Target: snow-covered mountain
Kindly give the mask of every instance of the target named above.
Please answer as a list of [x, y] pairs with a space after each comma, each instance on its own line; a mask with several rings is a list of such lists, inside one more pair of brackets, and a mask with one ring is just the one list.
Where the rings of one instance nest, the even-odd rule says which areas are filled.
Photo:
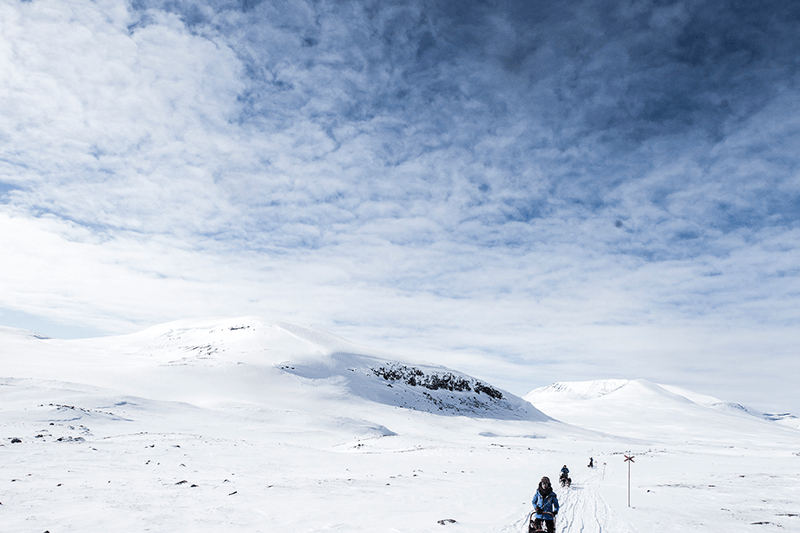
[[[710, 437], [715, 439], [728, 438], [734, 439], [772, 431], [777, 424], [794, 428], [797, 420], [792, 414], [775, 415], [769, 414], [672, 385], [661, 385], [642, 380], [609, 379], [579, 382], [556, 383], [533, 390], [523, 397], [554, 418], [584, 427], [620, 435], [649, 435], [680, 440]], [[786, 432], [778, 431], [778, 435], [785, 436]]]
[[[4, 370], [15, 376], [55, 379], [103, 387], [153, 399], [184, 401], [201, 405], [229, 404], [233, 402], [274, 405], [279, 402], [297, 410], [300, 396], [316, 395], [320, 403], [336, 401], [365, 401], [440, 414], [510, 419], [547, 420], [546, 416], [521, 399], [480, 380], [441, 366], [401, 361], [322, 331], [278, 321], [252, 317], [229, 320], [219, 319], [178, 321], [153, 327], [133, 335], [74, 341], [57, 341], [19, 330], [0, 332], [0, 348], [5, 353], [22, 355], [5, 363]], [[311, 410], [318, 412], [321, 408], [316, 404]]]
[[[557, 490], [562, 506], [557, 525], [559, 533], [638, 533], [646, 531], [750, 531], [754, 524], [784, 531], [800, 530], [800, 520], [792, 494], [800, 493], [800, 432], [735, 408], [721, 407], [715, 398], [637, 380], [554, 384], [526, 395], [537, 407], [480, 379], [444, 367], [407, 360], [363, 347], [322, 331], [249, 316], [231, 320], [190, 320], [161, 325], [132, 335], [71, 341], [51, 339], [20, 330], [0, 329], [0, 529], [3, 533], [108, 531], [198, 532], [443, 531], [523, 533], [535, 485], [543, 474], [555, 479], [563, 464], [570, 465], [573, 487]], [[631, 507], [627, 507], [625, 455], [635, 455]], [[597, 469], [584, 467], [589, 455], [595, 458]]]

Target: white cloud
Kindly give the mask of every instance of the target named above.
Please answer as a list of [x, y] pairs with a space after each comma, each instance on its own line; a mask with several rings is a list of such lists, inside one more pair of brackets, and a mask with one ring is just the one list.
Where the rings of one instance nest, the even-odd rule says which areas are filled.
[[[749, 334], [779, 359], [794, 334], [798, 276], [796, 92], [788, 78], [778, 96], [757, 92], [760, 81], [742, 82], [738, 56], [717, 56], [719, 69], [739, 85], [720, 96], [712, 75], [680, 58], [686, 12], [653, 10], [647, 18], [664, 31], [635, 26], [605, 33], [597, 29], [610, 23], [589, 8], [577, 19], [556, 9], [548, 19], [512, 4], [489, 14], [470, 4], [455, 18], [446, 4], [395, 6], [373, 12], [358, 4], [260, 3], [248, 12], [203, 4], [74, 3], [37, 0], [0, 6], [0, 245], [0, 306], [115, 333], [187, 316], [263, 314], [310, 323], [373, 345], [416, 353], [483, 375], [484, 370], [519, 393], [550, 380], [592, 379], [591, 373], [664, 372], [679, 381], [693, 379], [685, 365], [708, 355], [733, 384], [752, 356]], [[668, 44], [676, 48], [661, 56], [646, 54]], [[741, 343], [725, 344], [733, 329]], [[626, 374], [665, 382], [660, 376]]]

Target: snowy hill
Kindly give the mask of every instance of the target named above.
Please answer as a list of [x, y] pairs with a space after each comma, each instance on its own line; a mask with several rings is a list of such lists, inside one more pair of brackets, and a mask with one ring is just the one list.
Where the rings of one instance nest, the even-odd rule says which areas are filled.
[[[183, 401], [200, 405], [229, 404], [239, 402], [254, 404], [285, 404], [297, 410], [299, 396], [317, 395], [320, 403], [329, 403], [334, 397], [339, 401], [365, 401], [440, 414], [510, 419], [549, 420], [546, 416], [521, 399], [477, 379], [444, 367], [400, 361], [319, 330], [262, 318], [247, 317], [231, 320], [202, 320], [180, 321], [156, 326], [132, 335], [75, 341], [48, 340], [20, 331], [0, 332], [0, 348], [5, 353], [22, 355], [5, 363], [4, 370], [13, 376], [53, 379], [103, 387], [153, 399]], [[319, 412], [318, 404], [309, 410]]]
[[791, 415], [771, 415], [674, 386], [660, 385], [643, 380], [616, 380], [557, 383], [531, 391], [523, 397], [551, 416], [562, 421], [615, 435], [689, 441], [696, 439], [706, 439], [740, 441], [753, 435], [774, 434], [776, 438], [791, 439], [796, 437], [778, 425], [792, 427], [796, 419]]
[[[444, 367], [409, 361], [362, 347], [325, 332], [266, 319], [249, 317], [231, 320], [186, 320], [158, 326], [132, 335], [71, 341], [56, 340], [17, 330], [0, 330], [0, 521], [2, 533], [107, 531], [200, 532], [442, 531], [523, 533], [536, 483], [543, 474], [555, 479], [562, 465], [570, 465], [573, 487], [557, 490], [562, 506], [557, 525], [559, 533], [638, 533], [646, 531], [750, 531], [754, 526], [800, 531], [795, 495], [800, 492], [800, 432], [738, 410], [714, 406], [716, 399], [642, 381], [563, 382], [528, 394], [553, 420], [523, 400], [474, 377]], [[633, 507], [626, 507], [626, 472], [622, 454], [635, 454]], [[599, 467], [590, 471], [583, 466], [590, 455]]]
[[735, 412], [742, 412], [760, 419], [771, 421], [791, 428], [800, 429], [800, 418], [797, 417], [790, 413], [767, 413], [733, 402], [725, 401], [709, 396], [704, 395], [678, 387], [669, 385], [659, 385], [664, 389], [683, 396], [695, 403], [707, 407], [724, 411]]
[[0, 338], [11, 338], [15, 337], [25, 339], [48, 339], [48, 337], [39, 333], [27, 330], [2, 326], [0, 326]]

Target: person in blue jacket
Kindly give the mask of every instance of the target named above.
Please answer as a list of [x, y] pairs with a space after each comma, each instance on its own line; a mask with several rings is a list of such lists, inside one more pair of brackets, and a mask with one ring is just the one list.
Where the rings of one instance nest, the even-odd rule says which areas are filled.
[[561, 475], [560, 473], [559, 481], [563, 487], [566, 485], [571, 484], [571, 481], [569, 477], [569, 470], [566, 465], [564, 465], [561, 470]]
[[555, 533], [555, 518], [559, 509], [559, 505], [557, 497], [551, 486], [549, 478], [545, 476], [541, 479], [536, 493], [533, 498], [532, 503], [534, 507], [535, 515], [534, 526], [537, 530], [544, 531], [546, 527], [547, 533]]

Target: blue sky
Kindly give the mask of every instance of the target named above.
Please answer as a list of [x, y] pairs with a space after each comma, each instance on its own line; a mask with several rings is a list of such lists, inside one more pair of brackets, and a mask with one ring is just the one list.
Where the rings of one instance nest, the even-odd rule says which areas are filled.
[[316, 326], [371, 346], [459, 368], [520, 394], [553, 381], [623, 377], [675, 384], [768, 410], [800, 410], [795, 392], [800, 340], [800, 41], [800, 6], [790, 2], [532, 2], [257, 2], [9, 0], [0, 11], [0, 323], [63, 337], [131, 332], [159, 322], [196, 316], [266, 315]]

